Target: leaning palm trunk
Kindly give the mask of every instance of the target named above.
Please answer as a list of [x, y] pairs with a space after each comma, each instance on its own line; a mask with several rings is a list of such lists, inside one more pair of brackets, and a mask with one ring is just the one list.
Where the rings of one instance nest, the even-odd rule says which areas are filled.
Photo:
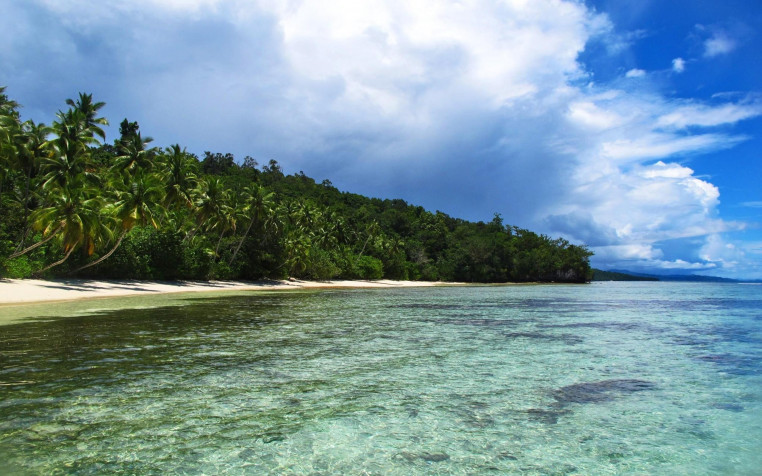
[[228, 264], [230, 267], [235, 259], [241, 247], [249, 233], [256, 219], [256, 214], [251, 219], [249, 224], [243, 236], [239, 242]]
[[56, 236], [59, 231], [63, 229], [64, 224], [62, 224], [52, 232], [49, 237], [30, 246], [20, 251], [17, 251], [11, 254], [8, 258], [11, 259], [21, 256], [29, 252], [46, 243]]
[[[30, 184], [30, 173], [26, 175], [25, 187], [24, 198], [24, 211], [23, 222], [28, 224], [29, 212], [29, 206]], [[25, 242], [30, 230], [30, 226], [26, 226], [23, 231], [20, 242], [17, 247], [15, 252], [17, 252], [23, 248]]]
[[224, 235], [227, 230], [223, 229], [223, 230], [219, 237], [215, 250], [215, 255], [218, 259], [219, 257], [219, 249]]
[[198, 232], [202, 225], [202, 224], [203, 223], [199, 224], [193, 229], [184, 236], [183, 242], [191, 242], [196, 234]]
[[369, 235], [366, 239], [362, 248], [358, 256], [358, 258], [362, 257], [369, 241], [371, 239], [372, 235], [369, 234]]
[[106, 254], [95, 261], [87, 264], [76, 269], [70, 272], [69, 274], [74, 274], [80, 271], [85, 269], [96, 265], [102, 262], [111, 256], [116, 250], [120, 245], [129, 230], [123, 230], [114, 247]]
[[76, 240], [78, 241], [72, 245], [69, 250], [66, 254], [62, 259], [51, 264], [33, 274], [36, 276], [38, 276], [50, 269], [61, 264], [67, 260], [72, 253], [76, 247], [80, 240]]
[[[18, 253], [21, 252], [22, 248], [23, 248], [27, 238], [31, 229], [29, 226], [26, 226], [23, 231], [21, 238], [14, 252], [14, 253]], [[26, 218], [25, 221], [26, 223]]]

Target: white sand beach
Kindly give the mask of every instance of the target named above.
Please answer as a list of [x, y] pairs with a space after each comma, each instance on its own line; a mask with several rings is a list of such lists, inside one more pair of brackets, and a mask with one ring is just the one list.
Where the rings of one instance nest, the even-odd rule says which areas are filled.
[[404, 287], [422, 287], [438, 285], [444, 283], [416, 281], [395, 281], [389, 280], [367, 281], [310, 281], [292, 280], [251, 282], [223, 281], [188, 281], [160, 282], [124, 280], [106, 281], [72, 279], [54, 280], [0, 280], [0, 305], [13, 305], [59, 301], [68, 301], [85, 299], [173, 293], [235, 291], [274, 291], [294, 289], [327, 288], [381, 288]]

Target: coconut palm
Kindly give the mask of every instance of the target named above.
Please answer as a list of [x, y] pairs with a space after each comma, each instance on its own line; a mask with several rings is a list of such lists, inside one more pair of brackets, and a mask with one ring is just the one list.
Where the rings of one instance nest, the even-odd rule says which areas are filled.
[[150, 137], [143, 138], [139, 132], [131, 135], [126, 140], [119, 142], [119, 155], [112, 166], [112, 171], [124, 176], [125, 183], [129, 183], [129, 178], [133, 177], [141, 171], [150, 171], [153, 167], [153, 161], [156, 151], [155, 147], [154, 149], [146, 146], [154, 140]]
[[0, 87], [0, 196], [3, 193], [5, 184], [14, 173], [17, 152], [15, 139], [21, 128], [21, 124], [17, 108], [18, 104], [14, 101], [10, 100], [4, 92], [6, 87]]
[[92, 137], [97, 136], [105, 141], [105, 133], [100, 126], [109, 124], [105, 118], [101, 117], [96, 117], [99, 110], [106, 104], [103, 102], [92, 103], [92, 94], [79, 93], [79, 97], [76, 102], [71, 99], [66, 99], [66, 104], [70, 106], [75, 110], [80, 112], [83, 118], [83, 123], [84, 127]]
[[[15, 169], [17, 150], [17, 145], [14, 139], [20, 130], [20, 124], [16, 116], [11, 113], [11, 107], [4, 107], [0, 102], [0, 195], [3, 191], [3, 187], [6, 181]], [[2, 99], [2, 95], [0, 95], [0, 100]]]
[[268, 192], [258, 184], [252, 184], [251, 186], [244, 188], [243, 195], [243, 199], [245, 204], [244, 211], [249, 218], [249, 223], [234, 252], [228, 264], [232, 265], [241, 247], [255, 223], [262, 224], [267, 217], [272, 214], [273, 200], [274, 193]]
[[140, 174], [130, 182], [126, 189], [116, 191], [116, 202], [107, 207], [107, 212], [116, 225], [119, 235], [113, 247], [105, 254], [96, 260], [72, 271], [74, 273], [96, 265], [109, 258], [118, 248], [129, 231], [137, 225], [158, 227], [157, 216], [163, 196], [163, 188], [159, 180], [156, 176], [148, 174]]
[[[52, 130], [43, 124], [36, 124], [32, 121], [25, 121], [14, 135], [15, 148], [14, 148], [15, 166], [23, 172], [24, 178], [23, 190], [19, 190], [18, 197], [22, 203], [24, 211], [23, 216], [24, 223], [28, 222], [30, 203], [32, 196], [32, 180], [38, 173], [43, 159], [49, 155], [50, 148], [48, 146], [47, 138]], [[23, 231], [17, 249], [21, 250], [30, 227], [26, 227]]]
[[19, 253], [14, 253], [13, 257], [26, 253], [55, 237], [59, 240], [65, 254], [63, 258], [39, 270], [36, 274], [40, 274], [65, 262], [76, 248], [83, 246], [89, 256], [94, 252], [95, 242], [104, 231], [102, 226], [101, 215], [103, 207], [103, 201], [94, 190], [81, 183], [76, 186], [63, 188], [53, 191], [48, 198], [48, 205], [34, 211], [31, 216], [32, 223], [46, 238]]
[[364, 253], [369, 242], [374, 236], [378, 234], [379, 230], [379, 225], [377, 221], [373, 220], [367, 227], [366, 230], [367, 236], [364, 242], [363, 246], [358, 255], [358, 258], [363, 256]]
[[162, 173], [162, 177], [165, 187], [165, 195], [162, 203], [165, 207], [170, 208], [184, 207], [189, 208], [193, 206], [192, 191], [198, 183], [198, 178], [195, 172], [198, 164], [195, 159], [177, 144], [166, 148], [164, 153], [158, 158], [163, 168]]
[[71, 182], [82, 175], [92, 184], [97, 183], [98, 178], [90, 164], [90, 146], [98, 143], [93, 137], [93, 133], [86, 125], [86, 116], [80, 111], [73, 108], [65, 112], [58, 111], [57, 120], [53, 123], [52, 132], [57, 136], [45, 145], [52, 148], [51, 153], [43, 160], [42, 169], [44, 174], [43, 179], [43, 188], [49, 191], [52, 187], [65, 188]]
[[190, 236], [191, 238], [201, 227], [210, 232], [218, 232], [219, 236], [215, 250], [215, 255], [218, 255], [219, 249], [222, 239], [227, 231], [235, 229], [236, 223], [234, 212], [229, 203], [230, 199], [230, 192], [219, 178], [215, 177], [211, 177], [199, 182], [200, 193], [195, 203], [197, 226]]

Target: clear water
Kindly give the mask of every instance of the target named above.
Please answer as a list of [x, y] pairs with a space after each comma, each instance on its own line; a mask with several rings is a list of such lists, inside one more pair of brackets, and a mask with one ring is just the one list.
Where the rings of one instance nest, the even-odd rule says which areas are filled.
[[106, 310], [66, 318], [22, 321], [0, 327], [0, 470], [4, 474], [634, 474], [761, 474], [762, 458], [762, 286], [729, 284], [603, 283], [584, 286], [517, 286], [389, 289], [222, 296], [151, 308]]

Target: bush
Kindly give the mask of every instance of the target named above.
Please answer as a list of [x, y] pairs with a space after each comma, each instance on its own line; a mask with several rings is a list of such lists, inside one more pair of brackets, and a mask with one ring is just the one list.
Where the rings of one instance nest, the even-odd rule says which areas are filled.
[[182, 248], [182, 256], [179, 274], [184, 279], [204, 280], [208, 279], [212, 273], [213, 259], [213, 254], [202, 244], [185, 244]]
[[371, 280], [376, 279], [381, 279], [383, 276], [383, 264], [379, 259], [365, 255], [367, 256], [362, 256], [356, 259], [354, 263], [354, 276], [355, 278]]
[[11, 279], [19, 279], [30, 278], [31, 274], [42, 267], [40, 266], [30, 260], [28, 256], [22, 256], [17, 258], [6, 260], [0, 267], [0, 276]]
[[327, 251], [317, 248], [312, 248], [310, 256], [310, 262], [305, 274], [311, 279], [322, 280], [329, 280], [340, 275], [341, 271], [340, 267], [334, 262], [334, 257]]
[[185, 265], [186, 256], [180, 233], [169, 231], [161, 231], [148, 227], [136, 227], [129, 232], [113, 255], [93, 269], [89, 274], [111, 278], [172, 280], [185, 277]]

